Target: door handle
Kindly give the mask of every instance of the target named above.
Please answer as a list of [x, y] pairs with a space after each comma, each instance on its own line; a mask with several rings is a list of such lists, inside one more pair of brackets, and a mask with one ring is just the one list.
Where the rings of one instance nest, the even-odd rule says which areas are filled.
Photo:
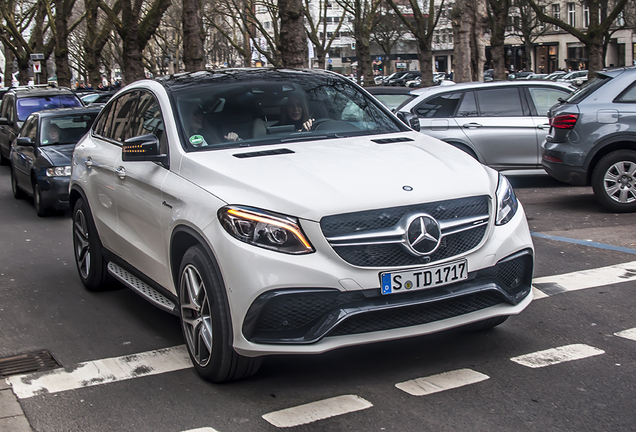
[[477, 128], [482, 127], [482, 125], [478, 123], [473, 122], [462, 125], [465, 128]]
[[124, 180], [126, 176], [126, 171], [124, 167], [121, 166], [116, 169], [116, 172], [118, 176], [121, 180]]
[[88, 157], [84, 162], [84, 164], [86, 167], [87, 168], [92, 168], [94, 164], [93, 163], [92, 158]]
[[550, 124], [546, 123], [547, 124], [543, 124], [537, 125], [538, 130], [539, 129], [548, 129], [550, 128]]

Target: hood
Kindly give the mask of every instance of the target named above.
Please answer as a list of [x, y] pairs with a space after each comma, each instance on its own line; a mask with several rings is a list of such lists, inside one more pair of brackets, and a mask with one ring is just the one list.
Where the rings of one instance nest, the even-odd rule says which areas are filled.
[[[417, 132], [406, 132], [401, 134], [379, 135], [290, 143], [268, 146], [189, 153], [183, 157], [179, 171], [183, 177], [202, 187], [228, 204], [247, 205], [315, 221], [326, 215], [434, 201], [477, 195], [493, 195], [498, 181], [497, 173], [481, 164], [463, 152], [450, 145]], [[412, 138], [408, 142], [378, 143], [371, 140], [397, 138]], [[278, 154], [261, 154], [273, 150], [279, 150]]]
[[71, 159], [75, 144], [59, 144], [61, 145], [40, 146], [39, 149], [41, 156], [45, 158], [53, 166], [62, 166], [71, 165]]

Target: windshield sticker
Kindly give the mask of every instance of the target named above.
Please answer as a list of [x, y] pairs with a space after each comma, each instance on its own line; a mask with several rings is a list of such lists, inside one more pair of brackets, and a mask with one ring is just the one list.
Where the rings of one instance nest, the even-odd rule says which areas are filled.
[[49, 141], [46, 139], [45, 138], [42, 142], [42, 144], [48, 144]]
[[199, 135], [194, 135], [189, 138], [190, 143], [194, 145], [200, 145], [205, 141], [203, 136]]

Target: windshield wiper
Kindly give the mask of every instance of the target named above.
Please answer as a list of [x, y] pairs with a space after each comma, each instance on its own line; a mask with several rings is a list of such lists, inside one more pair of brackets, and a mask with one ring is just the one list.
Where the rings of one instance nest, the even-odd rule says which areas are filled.
[[338, 138], [337, 134], [328, 134], [324, 135], [309, 135], [285, 138], [280, 139], [281, 144], [282, 143], [287, 142], [293, 142], [311, 140], [317, 140], [333, 138]]

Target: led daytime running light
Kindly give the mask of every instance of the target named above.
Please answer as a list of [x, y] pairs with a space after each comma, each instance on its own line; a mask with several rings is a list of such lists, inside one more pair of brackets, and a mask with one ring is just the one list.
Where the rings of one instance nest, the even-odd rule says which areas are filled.
[[227, 213], [237, 217], [247, 219], [272, 225], [291, 231], [303, 244], [306, 248], [311, 249], [312, 247], [307, 241], [299, 230], [293, 225], [277, 219], [273, 219], [267, 218], [251, 213], [235, 209], [229, 209]]

